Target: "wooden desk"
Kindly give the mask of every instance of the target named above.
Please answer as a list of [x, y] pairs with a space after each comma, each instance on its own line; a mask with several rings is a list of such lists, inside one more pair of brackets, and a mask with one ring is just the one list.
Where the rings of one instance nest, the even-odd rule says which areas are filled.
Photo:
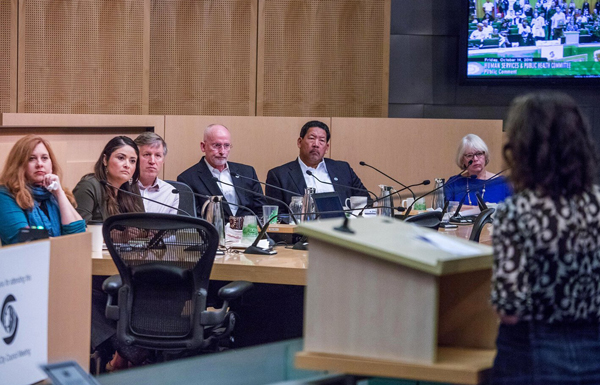
[[[257, 283], [265, 283], [306, 286], [306, 270], [308, 258], [308, 251], [287, 249], [283, 247], [276, 247], [278, 253], [272, 256], [252, 255], [246, 255], [242, 253], [228, 253], [223, 256], [216, 256], [211, 275], [211, 280], [233, 281], [238, 280], [245, 280]], [[119, 274], [108, 252], [102, 252], [102, 258], [92, 258], [92, 275], [108, 275]]]
[[[306, 271], [308, 260], [308, 252], [277, 247], [278, 254], [270, 256], [246, 255], [242, 253], [228, 253], [224, 256], [217, 256], [211, 273], [211, 279], [227, 281], [245, 280], [257, 283], [264, 283], [306, 286]], [[108, 252], [104, 251], [101, 258], [92, 258], [92, 275], [110, 275], [119, 274]], [[441, 232], [447, 235], [468, 239], [471, 231], [472, 225], [460, 225], [457, 229], [440, 229]], [[486, 226], [482, 232], [480, 242], [486, 244], [491, 244], [491, 226]], [[278, 225], [285, 231], [293, 231], [289, 225]]]

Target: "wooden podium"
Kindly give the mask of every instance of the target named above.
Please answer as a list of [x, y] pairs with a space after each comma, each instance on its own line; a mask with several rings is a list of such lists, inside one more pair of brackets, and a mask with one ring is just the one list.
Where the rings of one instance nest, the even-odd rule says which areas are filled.
[[50, 239], [50, 260], [48, 314], [48, 363], [70, 360], [76, 361], [85, 371], [89, 371], [90, 354], [91, 298], [91, 279], [92, 261], [90, 257], [91, 253], [91, 233], [82, 233], [58, 237]]
[[376, 217], [351, 220], [349, 226], [355, 233], [347, 233], [336, 230], [342, 221], [337, 219], [301, 224], [298, 231], [309, 237], [309, 257], [305, 309], [304, 351], [297, 355], [296, 365], [302, 368], [339, 371], [352, 374], [388, 376], [420, 380], [468, 383], [478, 383], [484, 378], [493, 361], [497, 319], [489, 304], [492, 251], [491, 247], [445, 235], [389, 218]]

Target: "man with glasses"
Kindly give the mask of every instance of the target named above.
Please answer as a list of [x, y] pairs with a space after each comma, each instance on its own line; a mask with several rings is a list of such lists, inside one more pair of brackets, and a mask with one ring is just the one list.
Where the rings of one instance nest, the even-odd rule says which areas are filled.
[[[196, 193], [213, 196], [219, 195], [224, 197], [226, 201], [232, 204], [223, 204], [223, 211], [227, 223], [230, 216], [238, 216], [253, 215], [249, 211], [233, 204], [246, 206], [259, 215], [262, 211], [262, 207], [266, 202], [260, 184], [250, 179], [258, 180], [257, 175], [253, 167], [238, 163], [228, 162], [228, 157], [232, 148], [230, 132], [224, 125], [212, 124], [205, 129], [203, 139], [200, 145], [201, 151], [205, 154], [199, 162], [183, 172], [176, 179], [190, 186]], [[206, 199], [196, 197], [197, 207], [199, 215]], [[255, 194], [235, 188], [236, 187], [252, 190]], [[243, 177], [235, 177], [236, 173]]]
[[[343, 204], [351, 196], [369, 196], [360, 179], [347, 162], [324, 158], [329, 147], [330, 133], [328, 126], [324, 123], [319, 121], [309, 121], [302, 128], [297, 143], [299, 150], [298, 158], [288, 163], [270, 170], [267, 176], [267, 183], [303, 195], [307, 187], [314, 187], [317, 193], [326, 192], [337, 192]], [[288, 192], [266, 186], [266, 195], [289, 203], [293, 195]], [[280, 206], [280, 212], [288, 212], [285, 207]], [[315, 176], [307, 175], [307, 169]]]
[[485, 202], [493, 203], [497, 203], [502, 201], [512, 193], [509, 185], [503, 175], [493, 173], [486, 170], [486, 167], [489, 163], [489, 151], [487, 146], [483, 140], [478, 136], [473, 134], [467, 134], [461, 141], [459, 145], [455, 161], [458, 167], [462, 170], [459, 174], [449, 178], [444, 187], [445, 199], [449, 201], [462, 201], [467, 205], [477, 205], [476, 193], [479, 193]]

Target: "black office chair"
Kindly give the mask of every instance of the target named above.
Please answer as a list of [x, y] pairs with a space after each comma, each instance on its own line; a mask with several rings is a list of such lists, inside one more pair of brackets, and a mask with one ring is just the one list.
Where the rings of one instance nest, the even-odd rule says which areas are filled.
[[441, 223], [443, 215], [442, 211], [428, 211], [413, 216], [409, 216], [404, 222], [415, 224], [422, 227], [430, 228], [436, 230], [438, 229]]
[[[207, 294], [210, 275], [218, 244], [218, 234], [214, 226], [202, 219], [178, 215], [149, 213], [132, 213], [112, 216], [104, 221], [103, 232], [106, 245], [120, 275], [107, 278], [102, 287], [109, 295], [106, 311], [107, 318], [117, 320], [117, 339], [126, 345], [162, 351], [190, 351], [196, 353], [208, 350], [218, 350], [220, 341], [229, 338], [235, 323], [234, 314], [228, 311], [229, 301], [236, 299], [252, 287], [252, 283], [243, 281], [232, 282], [219, 290], [218, 295], [224, 302], [222, 308], [211, 312], [206, 309]], [[118, 293], [118, 303], [114, 299]]]
[[[182, 182], [175, 181], [169, 180], [164, 181], [172, 185], [175, 189], [179, 190], [179, 209], [183, 210], [188, 213], [195, 217], [197, 216], [196, 207], [195, 197], [193, 194], [193, 190], [186, 184]], [[177, 212], [181, 215], [185, 215], [183, 212]]]
[[481, 211], [481, 212], [474, 221], [471, 233], [469, 239], [472, 241], [479, 242], [480, 235], [485, 225], [493, 222], [493, 218], [490, 216], [495, 212], [495, 208], [488, 208]]

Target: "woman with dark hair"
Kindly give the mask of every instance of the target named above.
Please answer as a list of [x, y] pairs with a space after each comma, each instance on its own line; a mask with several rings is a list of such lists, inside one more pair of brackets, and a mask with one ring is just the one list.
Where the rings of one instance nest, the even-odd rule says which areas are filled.
[[500, 206], [496, 214], [493, 239], [494, 259], [491, 299], [501, 321], [497, 340], [497, 354], [494, 364], [494, 384], [565, 384], [600, 383], [600, 190], [597, 184], [597, 156], [587, 123], [573, 99], [561, 93], [537, 93], [516, 98], [513, 102], [506, 122], [508, 141], [504, 148], [504, 158], [511, 170], [510, 177], [515, 193]]
[[[133, 140], [125, 136], [117, 136], [107, 143], [94, 167], [94, 173], [86, 175], [82, 178], [73, 191], [78, 205], [77, 210], [86, 221], [103, 221], [108, 217], [115, 214], [144, 211], [142, 199], [130, 194], [119, 191], [119, 188], [139, 195], [138, 180], [140, 172], [138, 147]], [[106, 319], [104, 314], [108, 296], [101, 289], [102, 283], [106, 277], [94, 276], [92, 284], [92, 323], [91, 344], [92, 350], [103, 350], [112, 353], [117, 351], [107, 366], [108, 370], [126, 368], [129, 361], [139, 365], [148, 356], [148, 352], [144, 350], [121, 345], [115, 337], [116, 329], [116, 322]], [[129, 232], [122, 232], [123, 239], [128, 239], [136, 235]]]
[[125, 136], [117, 136], [107, 143], [94, 167], [94, 173], [85, 175], [76, 186], [73, 192], [78, 205], [77, 210], [86, 221], [95, 220], [102, 221], [109, 216], [121, 213], [134, 212], [144, 212], [142, 199], [129, 194], [120, 192], [118, 188], [140, 195], [137, 183], [139, 176], [139, 150], [133, 140]]
[[62, 177], [61, 169], [48, 142], [38, 135], [27, 135], [17, 141], [10, 151], [0, 178], [0, 238], [3, 244], [10, 244], [17, 243], [19, 235], [21, 229], [33, 226], [40, 226], [47, 230], [50, 236], [54, 237], [74, 233], [85, 232], [85, 223], [75, 209], [75, 200], [71, 192], [61, 187], [60, 181]]

